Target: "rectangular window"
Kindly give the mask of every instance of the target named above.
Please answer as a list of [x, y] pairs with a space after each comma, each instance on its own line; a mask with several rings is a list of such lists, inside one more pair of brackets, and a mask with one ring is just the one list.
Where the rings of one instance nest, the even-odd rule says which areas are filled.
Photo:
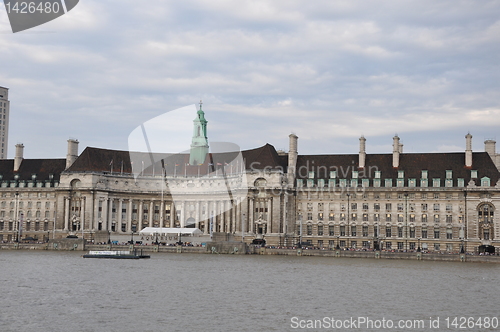
[[307, 220], [312, 220], [312, 213], [308, 213], [307, 216]]
[[434, 237], [435, 239], [439, 239], [440, 237], [440, 231], [438, 230], [434, 230]]
[[345, 236], [345, 226], [340, 226], [340, 236]]
[[386, 226], [386, 237], [391, 237], [392, 235], [392, 231], [391, 226]]
[[380, 221], [380, 216], [377, 212], [377, 214], [374, 214], [374, 221], [376, 222]]
[[365, 213], [363, 215], [363, 221], [366, 222], [368, 221], [368, 215], [369, 214]]
[[309, 224], [307, 226], [307, 235], [312, 235], [312, 226], [313, 225]]
[[356, 226], [351, 226], [351, 236], [355, 237], [356, 235]]
[[397, 242], [398, 251], [399, 250], [403, 250], [404, 248], [404, 242]]
[[433, 210], [436, 211], [440, 211], [440, 204], [437, 203], [433, 205]]
[[392, 248], [392, 242], [388, 241], [390, 242], [386, 242], [386, 250], [391, 250]]
[[334, 221], [335, 220], [334, 217], [334, 213], [329, 213], [329, 221]]
[[402, 238], [403, 236], [403, 227], [398, 227], [398, 237]]
[[446, 238], [449, 239], [453, 239], [453, 233], [451, 228], [448, 228], [446, 232]]
[[452, 219], [453, 221], [452, 216], [452, 215], [446, 215], [446, 223], [452, 223]]
[[422, 228], [421, 232], [422, 234], [422, 238], [426, 238], [428, 237], [428, 233], [427, 228]]
[[439, 215], [437, 214], [435, 214], [434, 217], [434, 221], [435, 223], [439, 223], [440, 221]]
[[374, 203], [374, 210], [376, 211], [380, 211], [380, 203]]
[[334, 230], [334, 226], [333, 225], [329, 225], [329, 236], [334, 236], [335, 234]]
[[319, 221], [323, 221], [323, 212], [319, 212], [321, 213], [318, 213], [318, 219]]
[[392, 204], [390, 203], [386, 203], [386, 211], [391, 211], [392, 209]]
[[369, 208], [368, 203], [363, 203], [363, 210], [368, 210]]
[[363, 237], [368, 237], [368, 226], [364, 226], [362, 227]]
[[410, 227], [409, 232], [409, 237], [411, 238], [415, 238], [415, 227]]

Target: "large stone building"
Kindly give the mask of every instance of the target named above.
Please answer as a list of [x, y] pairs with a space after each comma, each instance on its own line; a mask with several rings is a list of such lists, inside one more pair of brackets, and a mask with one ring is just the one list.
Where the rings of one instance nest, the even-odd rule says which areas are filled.
[[69, 139], [67, 159], [23, 159], [23, 145], [17, 144], [15, 160], [0, 160], [0, 241], [15, 241], [27, 237], [43, 240], [76, 234], [90, 240], [101, 234], [133, 234], [146, 227], [198, 227], [207, 235], [216, 232], [231, 234], [237, 239], [277, 246], [295, 246], [299, 241], [315, 247], [398, 250], [422, 250], [447, 252], [490, 250], [500, 246], [500, 220], [496, 208], [500, 206], [500, 160], [492, 140], [485, 141], [485, 152], [472, 152], [472, 135], [466, 134], [465, 152], [443, 153], [404, 153], [398, 137], [393, 137], [393, 152], [386, 154], [367, 154], [365, 150], [366, 140], [361, 136], [359, 153], [347, 155], [302, 155], [298, 153], [298, 137], [291, 133], [288, 152], [278, 151], [270, 144], [250, 150], [208, 154], [207, 123], [200, 108], [196, 117], [191, 154], [171, 154], [159, 158], [143, 153], [141, 172], [134, 174], [133, 162], [138, 163], [137, 154], [132, 162], [130, 152], [88, 147], [78, 156], [78, 141]]

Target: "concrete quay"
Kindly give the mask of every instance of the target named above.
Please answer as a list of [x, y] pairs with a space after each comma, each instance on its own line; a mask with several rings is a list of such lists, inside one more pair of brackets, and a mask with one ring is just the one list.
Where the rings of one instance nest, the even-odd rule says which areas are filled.
[[134, 245], [92, 244], [85, 243], [82, 239], [61, 239], [54, 241], [50, 241], [46, 243], [0, 243], [0, 250], [35, 250], [68, 251], [107, 250], [141, 250], [146, 253], [185, 253], [208, 254], [243, 254], [266, 255], [307, 256], [313, 256], [339, 258], [361, 258], [384, 259], [400, 259], [422, 261], [439, 261], [462, 262], [493, 263], [500, 263], [500, 256], [492, 255], [481, 255], [469, 253], [465, 254], [448, 253], [403, 252], [381, 251], [362, 251], [344, 250], [293, 248], [270, 248], [250, 245], [246, 245], [241, 242], [208, 242], [205, 247], [199, 246], [180, 246]]

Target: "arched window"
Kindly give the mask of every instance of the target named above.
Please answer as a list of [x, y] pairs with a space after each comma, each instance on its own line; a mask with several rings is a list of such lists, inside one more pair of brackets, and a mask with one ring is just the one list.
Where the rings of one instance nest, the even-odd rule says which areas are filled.
[[490, 203], [485, 203], [478, 206], [478, 219], [479, 237], [484, 240], [490, 240], [494, 238], [493, 218], [494, 216], [494, 206]]
[[478, 211], [478, 221], [481, 223], [487, 224], [492, 223], [493, 219], [494, 212], [494, 208], [490, 203], [486, 203], [481, 205], [480, 204]]

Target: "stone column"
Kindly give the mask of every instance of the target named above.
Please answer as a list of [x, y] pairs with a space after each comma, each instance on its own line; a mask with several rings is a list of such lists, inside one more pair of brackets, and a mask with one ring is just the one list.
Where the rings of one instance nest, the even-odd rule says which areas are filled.
[[163, 199], [162, 200], [160, 204], [160, 227], [165, 227], [165, 203]]
[[143, 215], [143, 204], [144, 204], [143, 200], [140, 200], [139, 204], [138, 215], [138, 230], [140, 230], [142, 229]]
[[121, 197], [118, 201], [117, 219], [118, 226], [117, 231], [120, 233], [122, 233], [122, 212], [123, 200]]
[[249, 201], [249, 205], [248, 218], [247, 217], [248, 223], [248, 227], [247, 229], [249, 233], [253, 233], [254, 219], [254, 200], [253, 198], [249, 198], [248, 201]]
[[153, 223], [154, 207], [154, 203], [152, 199], [150, 202], [149, 213], [148, 218], [149, 216], [149, 227], [153, 227]]
[[181, 204], [180, 208], [181, 212], [180, 219], [180, 224], [181, 228], [185, 227], [185, 203], [184, 200]]
[[198, 228], [199, 228], [200, 214], [200, 201], [196, 201], [195, 204], [195, 227]]
[[[81, 219], [82, 235], [85, 228], [85, 215], [86, 201], [86, 197], [84, 196], [82, 197], [81, 208]], [[90, 224], [89, 227], [90, 229]]]
[[133, 204], [133, 200], [131, 199], [129, 199], [127, 214], [127, 230], [128, 232], [132, 232], [132, 218]]
[[210, 234], [209, 233], [210, 223], [211, 219], [210, 221], [210, 201], [205, 201], [202, 203], [206, 205], [206, 213], [204, 217], [205, 219], [205, 226], [203, 234], [206, 235]]
[[176, 213], [176, 209], [174, 201], [171, 201], [170, 218], [169, 227], [174, 228], [175, 226]]
[[268, 213], [267, 222], [266, 233], [273, 233], [273, 229], [272, 228], [273, 224], [273, 220], [272, 205], [273, 207], [272, 201], [272, 197], [268, 199], [267, 203]]
[[70, 200], [68, 197], [64, 197], [64, 230], [67, 231], [69, 230], [69, 226], [70, 210]]
[[107, 230], [110, 231], [111, 231], [112, 227], [111, 227], [113, 220], [112, 216], [113, 204], [114, 199], [113, 198], [109, 198], [108, 200], [108, 204], [107, 209], [108, 213]]
[[99, 202], [99, 198], [96, 196], [95, 195], [93, 202], [94, 200], [94, 212], [93, 210], [94, 220], [93, 229], [94, 231], [98, 230], [99, 216], [98, 217]]

